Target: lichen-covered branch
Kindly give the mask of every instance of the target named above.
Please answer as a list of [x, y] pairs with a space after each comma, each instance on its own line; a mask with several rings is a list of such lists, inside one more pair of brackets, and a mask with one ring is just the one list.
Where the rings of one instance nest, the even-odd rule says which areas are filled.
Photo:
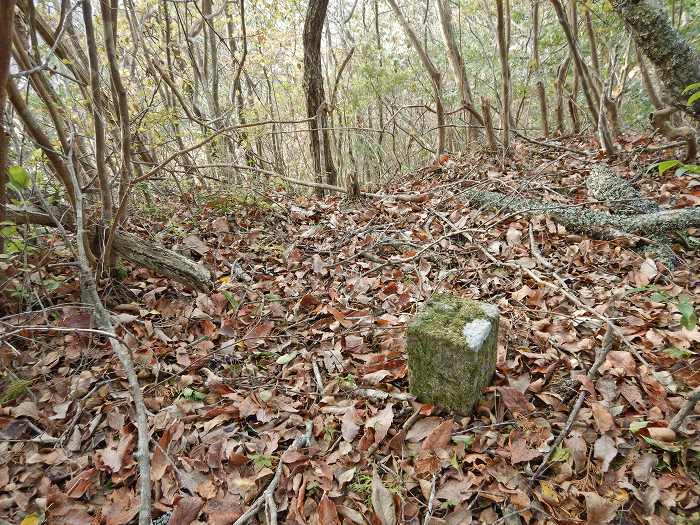
[[658, 77], [671, 97], [675, 106], [691, 114], [700, 119], [700, 100], [689, 108], [685, 103], [685, 98], [681, 93], [689, 85], [700, 80], [700, 56], [673, 26], [670, 19], [659, 3], [648, 0], [613, 0], [613, 7], [631, 33], [637, 45], [654, 66]]
[[[114, 236], [113, 247], [117, 255], [134, 264], [142, 266], [159, 274], [190, 286], [199, 291], [209, 291], [213, 285], [210, 271], [202, 265], [166, 248], [149, 243], [134, 235], [118, 231]], [[33, 224], [47, 226], [58, 226], [52, 216], [36, 206], [28, 205], [21, 207], [10, 205], [7, 210], [7, 218], [17, 224]], [[53, 214], [55, 216], [60, 218], [60, 214]]]
[[540, 213], [549, 215], [555, 220], [571, 230], [592, 235], [599, 238], [608, 239], [635, 236], [644, 236], [686, 229], [690, 227], [700, 227], [700, 208], [693, 208], [661, 211], [630, 216], [617, 216], [594, 210], [584, 209], [580, 206], [558, 204], [525, 197], [507, 195], [503, 193], [474, 189], [463, 194], [473, 204], [492, 209], [498, 209], [512, 213], [532, 214]]

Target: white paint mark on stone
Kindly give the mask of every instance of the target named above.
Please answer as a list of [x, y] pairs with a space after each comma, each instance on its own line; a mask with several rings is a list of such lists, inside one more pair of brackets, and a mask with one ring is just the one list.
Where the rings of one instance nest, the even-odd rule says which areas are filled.
[[477, 319], [466, 324], [463, 329], [463, 334], [470, 349], [474, 352], [478, 352], [489, 335], [491, 328], [491, 323], [485, 319]]
[[493, 304], [489, 303], [479, 303], [480, 306], [485, 315], [491, 319], [499, 317], [499, 310], [497, 306]]

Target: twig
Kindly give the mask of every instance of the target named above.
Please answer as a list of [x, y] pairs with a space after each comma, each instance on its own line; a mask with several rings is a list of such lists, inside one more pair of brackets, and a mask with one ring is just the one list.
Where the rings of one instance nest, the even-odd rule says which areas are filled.
[[531, 252], [540, 264], [544, 267], [550, 269], [554, 266], [546, 259], [545, 259], [536, 243], [534, 236], [532, 224], [529, 222], [528, 227], [530, 244]]
[[135, 424], [138, 433], [137, 446], [137, 459], [139, 474], [140, 496], [138, 525], [151, 525], [151, 490], [149, 440], [149, 430], [146, 409], [139, 381], [133, 363], [130, 351], [120, 338], [116, 337], [109, 312], [105, 308], [97, 292], [96, 284], [89, 262], [84, 219], [83, 214], [83, 195], [75, 172], [69, 163], [69, 171], [74, 189], [75, 199], [76, 233], [81, 290], [84, 302], [91, 305], [94, 310], [94, 319], [99, 329], [108, 334], [111, 347], [117, 356], [126, 375], [131, 393], [136, 415]]
[[312, 357], [312, 364], [314, 376], [317, 384], [317, 389], [319, 394], [322, 395], [324, 391], [324, 385], [322, 377], [315, 357]]
[[427, 525], [430, 523], [432, 516], [435, 496], [436, 486], [436, 476], [437, 475], [433, 474], [431, 484], [431, 491], [429, 497], [428, 504], [428, 508], [423, 521], [423, 525]]
[[[257, 513], [264, 503], [267, 505], [268, 523], [277, 523], [277, 510], [274, 501], [274, 493], [281, 477], [283, 468], [283, 461], [280, 457], [275, 473], [270, 483], [261, 495], [253, 502], [248, 510], [235, 521], [233, 525], [243, 525], [248, 523]], [[308, 421], [306, 424], [306, 429], [305, 434], [296, 438], [288, 449], [289, 451], [304, 447], [308, 447], [311, 440], [312, 422]], [[268, 504], [272, 500], [272, 505]]]
[[451, 232], [442, 236], [434, 241], [426, 245], [413, 256], [396, 260], [391, 260], [372, 268], [361, 275], [361, 277], [364, 277], [388, 266], [396, 264], [403, 264], [411, 262], [419, 258], [427, 251], [444, 240], [454, 236], [461, 235], [471, 231], [471, 229], [464, 229]]
[[678, 431], [686, 417], [693, 411], [695, 406], [700, 400], [700, 387], [694, 390], [688, 397], [685, 403], [673, 418], [670, 423], [669, 428], [675, 431]]
[[[579, 394], [564, 427], [553, 443], [544, 459], [531, 479], [529, 485], [531, 486], [548, 467], [551, 458], [559, 446], [569, 433], [582, 406], [586, 396], [586, 390], [582, 390]], [[586, 375], [590, 379], [594, 379], [597, 375], [599, 369], [613, 345], [615, 338], [615, 334], [614, 325], [608, 323], [601, 349], [597, 352], [596, 359]]]

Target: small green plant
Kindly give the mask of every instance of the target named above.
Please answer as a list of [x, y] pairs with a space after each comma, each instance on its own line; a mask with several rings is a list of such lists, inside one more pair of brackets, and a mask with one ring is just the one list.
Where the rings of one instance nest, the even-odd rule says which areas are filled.
[[357, 387], [356, 377], [352, 374], [348, 374], [344, 376], [340, 375], [338, 378], [338, 382], [339, 386], [342, 390], [350, 391], [356, 389]]
[[257, 468], [271, 468], [272, 466], [273, 460], [272, 456], [261, 454], [253, 454], [251, 459]]
[[348, 490], [362, 498], [365, 502], [369, 503], [371, 499], [372, 485], [372, 476], [370, 473], [358, 470], [348, 486]]
[[1, 395], [0, 396], [0, 405], [4, 405], [7, 403], [13, 402], [27, 393], [29, 393], [29, 387], [33, 381], [20, 378], [11, 374], [6, 382]]
[[693, 357], [694, 353], [686, 349], [683, 349], [675, 347], [668, 347], [662, 351], [668, 356], [675, 359], [683, 359]]
[[686, 164], [676, 159], [670, 159], [652, 165], [651, 167], [657, 167], [658, 169], [659, 175], [663, 175], [667, 171], [673, 168], [676, 168], [675, 175], [680, 176], [686, 173], [696, 174], [700, 174], [700, 166], [696, 164]]
[[681, 314], [681, 320], [680, 325], [688, 330], [693, 330], [697, 324], [698, 319], [693, 304], [687, 295], [681, 295], [678, 300], [676, 306]]
[[192, 401], [200, 401], [205, 398], [205, 394], [189, 387], [186, 387], [181, 391], [180, 396], [185, 399]]
[[696, 82], [691, 84], [684, 89], [682, 93], [684, 95], [690, 95], [687, 101], [687, 105], [691, 106], [695, 103], [700, 100], [700, 82]]

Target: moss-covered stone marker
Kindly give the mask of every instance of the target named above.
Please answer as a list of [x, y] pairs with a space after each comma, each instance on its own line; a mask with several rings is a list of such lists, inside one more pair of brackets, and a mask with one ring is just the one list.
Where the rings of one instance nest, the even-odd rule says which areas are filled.
[[432, 404], [463, 414], [468, 414], [481, 397], [481, 390], [490, 383], [496, 367], [498, 326], [499, 312], [496, 306], [446, 294], [436, 294], [423, 306], [407, 328], [407, 344], [410, 390], [419, 401]]

